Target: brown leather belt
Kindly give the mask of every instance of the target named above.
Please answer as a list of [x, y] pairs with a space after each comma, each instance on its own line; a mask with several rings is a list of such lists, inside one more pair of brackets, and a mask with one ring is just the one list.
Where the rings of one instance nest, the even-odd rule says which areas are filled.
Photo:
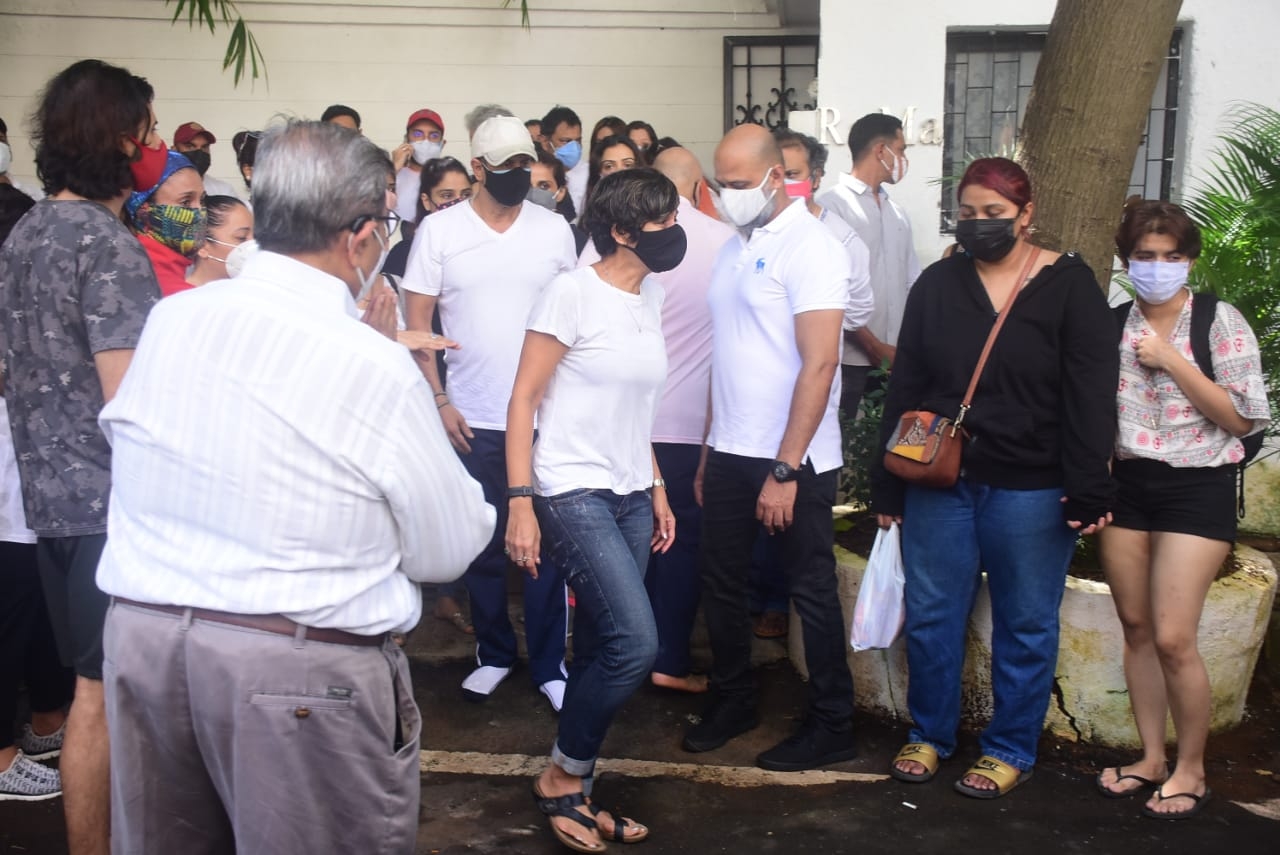
[[[301, 625], [281, 614], [251, 615], [225, 612], [200, 608], [190, 608], [192, 619], [220, 623], [243, 628], [253, 629], [286, 636], [295, 636]], [[380, 646], [386, 638], [385, 633], [374, 636], [361, 635], [331, 628], [304, 627], [304, 636], [307, 640], [325, 643], [360, 646]], [[188, 607], [138, 602], [122, 597], [114, 597], [115, 602], [138, 608], [184, 617]]]

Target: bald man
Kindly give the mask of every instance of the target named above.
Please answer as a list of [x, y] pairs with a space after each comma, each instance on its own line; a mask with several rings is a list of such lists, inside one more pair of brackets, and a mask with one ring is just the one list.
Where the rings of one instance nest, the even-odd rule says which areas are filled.
[[803, 199], [790, 199], [784, 189], [784, 160], [773, 137], [761, 126], [742, 125], [727, 133], [715, 152], [715, 178], [721, 186], [721, 209], [739, 232], [721, 250], [714, 267], [709, 295], [713, 331], [710, 429], [703, 449], [701, 570], [704, 590], [703, 605], [712, 648], [711, 701], [698, 724], [687, 731], [682, 745], [690, 752], [708, 751], [757, 726], [756, 686], [750, 665], [752, 632], [747, 598], [752, 546], [761, 527], [777, 541], [777, 553], [787, 576], [789, 593], [802, 625], [809, 682], [807, 716], [794, 734], [757, 757], [759, 767], [777, 771], [801, 771], [851, 759], [856, 755], [852, 730], [853, 684], [845, 658], [845, 628], [837, 591], [831, 509], [843, 460], [838, 413], [841, 328], [850, 288], [849, 256], [826, 227], [808, 213]]

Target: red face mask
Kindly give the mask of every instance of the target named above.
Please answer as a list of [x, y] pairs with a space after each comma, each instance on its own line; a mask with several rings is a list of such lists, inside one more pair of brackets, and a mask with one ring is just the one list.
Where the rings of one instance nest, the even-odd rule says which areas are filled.
[[131, 162], [130, 167], [133, 179], [133, 186], [135, 191], [146, 192], [155, 187], [164, 171], [167, 162], [168, 148], [162, 139], [159, 148], [155, 149], [147, 147], [135, 138], [129, 137], [137, 148], [139, 153], [136, 160]]
[[813, 190], [810, 180], [795, 181], [787, 180], [785, 183], [785, 192], [790, 197], [796, 198], [811, 199], [813, 194]]

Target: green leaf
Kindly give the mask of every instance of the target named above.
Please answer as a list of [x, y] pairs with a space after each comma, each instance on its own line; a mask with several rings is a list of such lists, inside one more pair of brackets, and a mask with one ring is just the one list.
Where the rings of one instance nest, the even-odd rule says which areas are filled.
[[222, 68], [225, 72], [229, 67], [233, 72], [233, 81], [237, 87], [244, 77], [246, 62], [249, 67], [251, 81], [266, 76], [265, 59], [255, 38], [233, 0], [165, 0], [166, 5], [173, 5], [175, 9], [171, 23], [176, 23], [185, 10], [189, 26], [194, 29], [206, 26], [210, 32], [216, 34], [219, 22], [224, 27], [231, 28]]
[[[520, 6], [521, 12], [521, 26], [528, 31], [531, 27], [529, 9], [527, 0], [521, 0]], [[503, 0], [502, 8], [509, 8], [513, 0]]]

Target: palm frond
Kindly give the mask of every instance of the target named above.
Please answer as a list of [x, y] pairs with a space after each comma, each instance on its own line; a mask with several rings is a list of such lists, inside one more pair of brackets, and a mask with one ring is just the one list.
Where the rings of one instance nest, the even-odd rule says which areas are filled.
[[[521, 16], [521, 26], [528, 31], [531, 27], [528, 0], [521, 0], [520, 4]], [[514, 0], [503, 0], [502, 5], [504, 9], [509, 8]]]
[[255, 38], [233, 0], [165, 0], [166, 5], [174, 6], [173, 23], [177, 23], [185, 12], [189, 26], [193, 29], [207, 27], [210, 33], [216, 33], [219, 25], [231, 29], [223, 62], [223, 70], [233, 69], [233, 84], [238, 85], [244, 77], [247, 65], [251, 82], [266, 77], [265, 59]]

